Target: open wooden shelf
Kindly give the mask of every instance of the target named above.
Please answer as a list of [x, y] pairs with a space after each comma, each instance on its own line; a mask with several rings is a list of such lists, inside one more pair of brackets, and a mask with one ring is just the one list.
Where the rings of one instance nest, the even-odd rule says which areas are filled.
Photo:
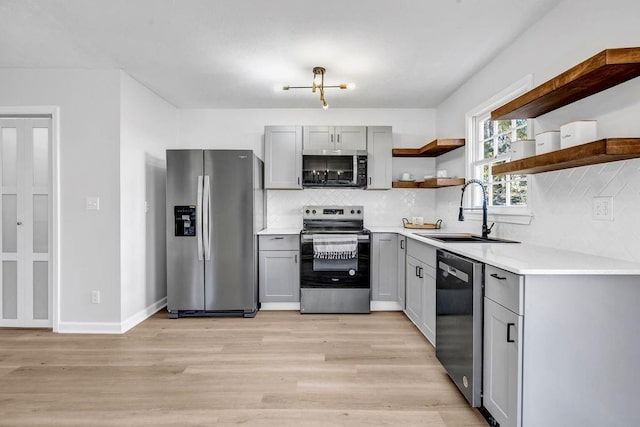
[[602, 91], [634, 78], [640, 76], [640, 47], [627, 48], [607, 49], [573, 67], [508, 103], [491, 112], [491, 120], [534, 118]]
[[636, 158], [640, 158], [640, 138], [608, 138], [572, 147], [493, 166], [492, 171], [493, 175], [506, 174], [533, 174], [570, 168]]
[[465, 185], [465, 178], [434, 178], [419, 182], [394, 181], [392, 184], [392, 188], [440, 188], [454, 186]]
[[465, 139], [437, 139], [419, 148], [397, 148], [392, 150], [392, 157], [435, 157], [465, 145]]

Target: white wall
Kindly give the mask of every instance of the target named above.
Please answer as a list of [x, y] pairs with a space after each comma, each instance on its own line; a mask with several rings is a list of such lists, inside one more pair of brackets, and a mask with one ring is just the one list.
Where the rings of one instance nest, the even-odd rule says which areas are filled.
[[[498, 57], [475, 75], [438, 107], [437, 122], [438, 136], [442, 138], [465, 133], [465, 114], [514, 82], [532, 72], [535, 87], [605, 48], [640, 46], [640, 31], [637, 24], [640, 13], [640, 3], [635, 0], [565, 0], [522, 35]], [[531, 202], [534, 216], [530, 225], [501, 224], [496, 228], [500, 235], [522, 241], [640, 262], [640, 230], [635, 220], [640, 198], [640, 161], [633, 160], [546, 173], [531, 176]], [[635, 79], [619, 86], [540, 117], [534, 123], [534, 133], [557, 128], [562, 124], [579, 119], [598, 119], [598, 137], [640, 136], [640, 79]], [[444, 216], [454, 228], [462, 225], [455, 222], [460, 195], [459, 189], [438, 190], [438, 216]], [[614, 196], [614, 222], [592, 220], [591, 208], [593, 196]], [[458, 150], [439, 159], [438, 166], [460, 171], [464, 169], [464, 152]]]
[[[394, 147], [419, 147], [435, 139], [435, 111], [431, 109], [316, 109], [283, 109], [179, 110], [177, 148], [235, 148], [252, 149], [263, 159], [263, 137], [265, 125], [388, 125], [393, 127]], [[301, 207], [306, 204], [360, 204], [365, 206], [365, 221], [367, 225], [402, 225], [401, 218], [405, 216], [424, 216], [426, 221], [434, 220], [435, 190], [405, 190], [398, 189], [383, 191], [343, 190], [271, 190], [267, 191], [267, 227], [279, 227], [301, 226]], [[402, 171], [409, 171], [417, 177], [435, 173], [435, 160], [430, 158], [414, 159], [396, 158], [393, 163], [394, 180]]]
[[[59, 106], [60, 124], [59, 156], [60, 162], [60, 257], [60, 323], [65, 324], [92, 322], [110, 323], [120, 321], [120, 227], [119, 148], [119, 98], [120, 72], [113, 70], [91, 70], [0, 69], [0, 103], [3, 107], [20, 106]], [[85, 211], [86, 196], [100, 196], [100, 211]], [[90, 304], [91, 290], [99, 290], [103, 299], [100, 305]]]
[[125, 327], [132, 326], [162, 305], [166, 296], [166, 221], [165, 197], [166, 177], [165, 147], [174, 145], [176, 137], [176, 108], [159, 97], [125, 73], [121, 72], [120, 136], [120, 234], [121, 296], [122, 306], [121, 319]]

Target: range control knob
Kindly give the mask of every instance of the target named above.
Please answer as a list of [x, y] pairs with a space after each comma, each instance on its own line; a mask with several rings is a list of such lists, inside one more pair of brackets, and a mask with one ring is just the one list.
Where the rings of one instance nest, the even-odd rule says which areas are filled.
[[308, 209], [304, 212], [307, 214], [311, 213], [310, 212], [310, 210]]
[[357, 210], [357, 213], [360, 214], [361, 214], [361, 210]]
[[350, 213], [353, 214], [356, 212], [353, 210], [351, 210]]
[[314, 210], [316, 209], [312, 210], [312, 214], [316, 214], [316, 210]]

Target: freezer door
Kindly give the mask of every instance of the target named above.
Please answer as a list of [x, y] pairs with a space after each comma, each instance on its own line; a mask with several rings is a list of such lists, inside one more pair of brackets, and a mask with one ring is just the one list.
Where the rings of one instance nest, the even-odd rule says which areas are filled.
[[[167, 215], [167, 307], [169, 311], [196, 310], [204, 310], [204, 261], [199, 260], [199, 256], [202, 251], [201, 238], [201, 219], [199, 215], [201, 203], [198, 199], [198, 184], [202, 181], [203, 171], [203, 150], [167, 150], [167, 185], [166, 189]], [[191, 211], [195, 219], [195, 223], [187, 218]]]
[[254, 206], [253, 153], [249, 150], [212, 150], [204, 152], [204, 176], [209, 180], [210, 191], [208, 195], [208, 205], [203, 208], [209, 215], [209, 226], [210, 234], [205, 236], [205, 311], [256, 311], [256, 280], [254, 276], [254, 249], [253, 214]]

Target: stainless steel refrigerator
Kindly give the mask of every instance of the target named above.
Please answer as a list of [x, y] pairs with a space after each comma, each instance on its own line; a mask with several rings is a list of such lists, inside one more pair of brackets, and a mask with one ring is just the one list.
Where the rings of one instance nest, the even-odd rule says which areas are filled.
[[167, 306], [169, 317], [231, 315], [254, 317], [258, 309], [257, 238], [256, 233], [264, 228], [265, 218], [265, 203], [263, 185], [263, 163], [249, 150], [167, 150]]

